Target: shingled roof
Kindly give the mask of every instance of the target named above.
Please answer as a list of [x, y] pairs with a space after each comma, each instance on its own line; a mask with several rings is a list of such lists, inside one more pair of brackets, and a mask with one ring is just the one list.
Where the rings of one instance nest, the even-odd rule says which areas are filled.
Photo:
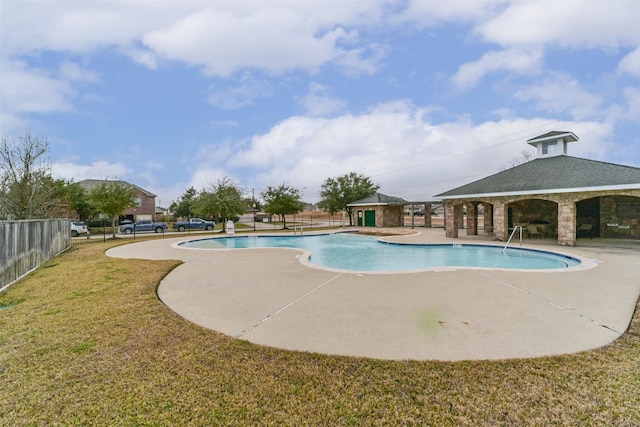
[[79, 181], [78, 184], [87, 190], [91, 190], [97, 187], [102, 184], [114, 182], [125, 186], [129, 186], [137, 189], [149, 197], [156, 197], [156, 195], [136, 185], [130, 183], [126, 181], [118, 180], [110, 180], [88, 179], [84, 179], [86, 180]]
[[371, 196], [364, 198], [348, 204], [348, 206], [354, 206], [377, 205], [405, 205], [410, 203], [405, 200], [398, 197], [388, 196], [380, 193], [376, 193]]
[[551, 131], [533, 138], [526, 141], [531, 145], [534, 145], [537, 141], [541, 141], [548, 140], [554, 138], [565, 138], [566, 141], [569, 142], [577, 141], [578, 139], [576, 135], [571, 132], [565, 131]]
[[496, 195], [556, 193], [610, 189], [640, 189], [640, 168], [578, 158], [565, 155], [546, 158], [539, 158], [468, 184], [462, 186], [437, 195], [443, 198], [459, 198], [482, 195], [483, 196]]

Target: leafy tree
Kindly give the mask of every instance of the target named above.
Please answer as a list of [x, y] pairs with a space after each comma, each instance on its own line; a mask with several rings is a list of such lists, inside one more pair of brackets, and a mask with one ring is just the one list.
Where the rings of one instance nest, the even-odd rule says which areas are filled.
[[333, 178], [327, 178], [323, 184], [320, 194], [321, 199], [318, 206], [326, 210], [331, 214], [341, 211], [345, 211], [349, 217], [349, 224], [353, 226], [353, 221], [352, 216], [353, 208], [346, 205], [363, 198], [373, 195], [379, 189], [379, 185], [373, 184], [369, 177], [355, 172], [350, 173]]
[[262, 203], [258, 200], [254, 198], [250, 197], [246, 198], [244, 198], [244, 205], [250, 208], [254, 208], [258, 211], [262, 210], [264, 208], [263, 207]]
[[56, 217], [60, 214], [60, 183], [52, 178], [49, 165], [45, 158], [49, 146], [47, 140], [38, 136], [33, 136], [28, 132], [17, 139], [9, 140], [3, 137], [0, 147], [0, 218], [23, 219]]
[[64, 182], [64, 183], [61, 189], [62, 197], [66, 205], [68, 210], [73, 211], [82, 220], [86, 220], [93, 217], [98, 213], [90, 200], [89, 195], [86, 189], [77, 183], [71, 182]]
[[112, 219], [112, 237], [115, 238], [115, 233], [116, 221], [119, 215], [123, 213], [126, 209], [137, 205], [135, 192], [131, 186], [121, 181], [106, 181], [91, 189], [89, 196], [90, 201], [98, 212], [106, 215]]
[[170, 209], [176, 217], [181, 217], [188, 218], [192, 216], [193, 212], [193, 202], [197, 195], [197, 191], [193, 187], [189, 187], [185, 192], [183, 196], [179, 197], [175, 202], [171, 204]]
[[221, 219], [223, 223], [223, 229], [226, 229], [226, 220], [244, 214], [246, 207], [245, 202], [242, 196], [244, 191], [240, 185], [233, 182], [227, 177], [223, 177], [214, 184], [210, 184], [208, 189], [202, 190], [194, 200], [192, 205], [194, 213], [205, 218], [212, 218]]
[[286, 228], [286, 219], [285, 215], [290, 214], [294, 214], [302, 211], [304, 204], [300, 190], [294, 188], [285, 183], [275, 187], [268, 186], [266, 190], [260, 194], [265, 203], [264, 208], [265, 212], [281, 216], [283, 223], [283, 228]]

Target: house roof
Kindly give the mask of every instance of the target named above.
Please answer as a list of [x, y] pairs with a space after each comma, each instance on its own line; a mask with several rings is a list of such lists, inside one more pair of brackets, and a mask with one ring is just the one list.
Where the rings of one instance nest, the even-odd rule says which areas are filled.
[[550, 140], [551, 139], [557, 139], [562, 138], [566, 140], [566, 142], [571, 142], [579, 140], [577, 136], [571, 132], [565, 131], [552, 131], [527, 140], [527, 143], [534, 146], [537, 142]]
[[88, 190], [90, 190], [104, 183], [109, 182], [116, 182], [121, 184], [130, 186], [138, 190], [144, 194], [149, 197], [156, 197], [156, 195], [136, 185], [130, 183], [126, 181], [118, 180], [106, 180], [88, 179], [84, 179], [86, 180], [79, 181], [78, 184]]
[[348, 206], [354, 206], [377, 205], [405, 205], [411, 203], [401, 198], [385, 195], [381, 193], [376, 193], [371, 196], [364, 198], [348, 204]]
[[487, 177], [440, 194], [435, 197], [452, 198], [464, 198], [472, 196], [481, 196], [552, 193], [620, 189], [640, 189], [640, 168], [561, 155], [547, 158], [539, 158]]

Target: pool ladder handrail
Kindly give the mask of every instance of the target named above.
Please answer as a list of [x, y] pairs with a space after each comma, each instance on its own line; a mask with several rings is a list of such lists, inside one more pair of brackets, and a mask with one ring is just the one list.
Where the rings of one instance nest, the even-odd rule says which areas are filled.
[[523, 227], [519, 225], [516, 225], [513, 230], [509, 238], [502, 251], [503, 255], [504, 254], [515, 233], [518, 229], [520, 230], [519, 237], [520, 242], [520, 246], [522, 246], [522, 239], [523, 231]]

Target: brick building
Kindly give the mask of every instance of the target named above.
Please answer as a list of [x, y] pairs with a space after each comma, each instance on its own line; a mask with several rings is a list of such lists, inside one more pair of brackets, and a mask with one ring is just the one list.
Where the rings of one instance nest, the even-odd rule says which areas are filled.
[[136, 206], [126, 210], [120, 219], [139, 220], [150, 220], [155, 221], [156, 213], [156, 202], [155, 204], [156, 195], [133, 184], [119, 180], [115, 181], [87, 179], [77, 183], [88, 191], [89, 191], [101, 184], [108, 182], [117, 182], [133, 189], [136, 199]]
[[363, 227], [396, 227], [404, 225], [404, 206], [410, 203], [401, 198], [389, 196], [379, 193], [373, 195], [347, 205], [352, 208], [355, 215], [354, 226]]
[[464, 227], [462, 210], [466, 209], [466, 227], [468, 235], [478, 235], [478, 206], [484, 205], [484, 233], [494, 233], [495, 239], [505, 241], [515, 227], [520, 226], [532, 236], [556, 238], [559, 245], [575, 246], [577, 237], [598, 237], [640, 239], [640, 168], [578, 158], [567, 155], [567, 144], [578, 140], [577, 136], [570, 132], [553, 131], [526, 141], [537, 149], [537, 158], [528, 162], [438, 195], [443, 199], [445, 206], [445, 229], [447, 237], [457, 238], [459, 229]]

